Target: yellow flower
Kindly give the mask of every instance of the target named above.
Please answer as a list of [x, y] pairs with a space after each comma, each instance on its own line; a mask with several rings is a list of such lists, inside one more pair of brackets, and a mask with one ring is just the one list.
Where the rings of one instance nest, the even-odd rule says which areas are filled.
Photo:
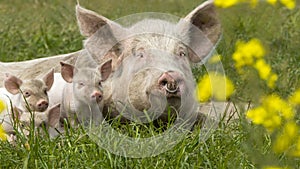
[[258, 1], [259, 0], [250, 0], [250, 3], [252, 7], [255, 7], [257, 5]]
[[278, 128], [281, 124], [281, 119], [279, 115], [277, 114], [272, 113], [268, 112], [265, 108], [261, 107], [257, 107], [257, 108], [249, 110], [246, 114], [247, 118], [251, 119], [254, 124], [263, 125], [269, 132], [273, 132], [274, 129]]
[[202, 78], [199, 82], [197, 86], [197, 90], [196, 92], [197, 98], [200, 102], [204, 102], [210, 100], [208, 99], [213, 98], [219, 101], [223, 101], [230, 97], [234, 90], [234, 86], [232, 82], [226, 77], [216, 73], [210, 72]]
[[282, 153], [289, 149], [290, 147], [293, 143], [296, 138], [297, 138], [299, 129], [296, 123], [293, 121], [294, 122], [290, 122], [286, 123], [283, 129], [283, 132], [277, 138], [273, 147], [274, 152], [278, 153]]
[[268, 3], [272, 5], [275, 5], [277, 2], [277, 0], [267, 0]]
[[203, 102], [205, 102], [209, 100], [212, 94], [211, 83], [210, 79], [208, 75], [205, 75], [198, 84], [197, 87], [197, 95], [196, 93], [198, 101]]
[[274, 74], [274, 73], [270, 75], [268, 79], [267, 84], [270, 88], [274, 88], [275, 84], [278, 79], [278, 78], [277, 74]]
[[259, 61], [258, 59], [254, 65], [254, 67], [258, 72], [261, 79], [265, 80], [270, 88], [274, 88], [275, 82], [277, 81], [278, 77], [277, 75], [271, 72], [271, 68], [263, 59], [259, 59]]
[[4, 130], [2, 125], [0, 123], [0, 140], [4, 141], [7, 140], [6, 134]]
[[273, 114], [277, 114], [283, 117], [287, 120], [289, 120], [293, 118], [294, 116], [294, 112], [292, 108], [287, 102], [282, 99], [277, 95], [271, 95], [264, 98], [262, 105], [267, 111], [272, 113]]
[[268, 113], [266, 111], [263, 107], [257, 107], [257, 108], [249, 110], [246, 115], [247, 117], [248, 118], [252, 120], [253, 122], [253, 123], [257, 124], [261, 124], [265, 121], [265, 117], [266, 117]]
[[293, 105], [300, 105], [300, 89], [297, 90], [297, 91], [292, 94], [289, 98], [289, 102]]
[[215, 0], [214, 3], [217, 6], [223, 8], [227, 8], [237, 4], [240, 3], [246, 2], [251, 4], [251, 6], [255, 7], [257, 5], [258, 1], [259, 0]]
[[264, 80], [268, 80], [268, 78], [270, 75], [271, 71], [271, 67], [267, 64], [266, 63], [263, 59], [260, 59], [255, 63], [254, 68], [256, 68], [259, 73], [260, 78]]
[[4, 101], [0, 100], [0, 112], [1, 114], [6, 107], [6, 103], [5, 105]]
[[227, 8], [237, 4], [237, 2], [238, 4], [240, 0], [215, 0], [214, 3], [216, 6], [224, 8]]
[[296, 146], [295, 150], [292, 150], [290, 154], [291, 155], [296, 157], [300, 157], [300, 138], [298, 138], [296, 145]]
[[[247, 3], [251, 3], [249, 4], [253, 7], [257, 6], [258, 0], [215, 0], [214, 2], [215, 6], [221, 7], [222, 8], [226, 8], [236, 5], [240, 3], [246, 2]], [[280, 0], [281, 4], [282, 4], [288, 8], [289, 9], [294, 9], [296, 5], [296, 4], [295, 0]], [[267, 0], [268, 3], [272, 5], [275, 5], [277, 2], [277, 0]]]
[[243, 72], [242, 68], [245, 66], [249, 66], [253, 67], [257, 70], [259, 75], [261, 79], [267, 82], [268, 87], [273, 88], [274, 88], [276, 82], [278, 78], [278, 76], [271, 71], [271, 66], [267, 64], [263, 58], [265, 54], [265, 51], [262, 44], [259, 40], [254, 38], [255, 39], [252, 39], [248, 42], [238, 41], [236, 45], [236, 49], [232, 56], [234, 61], [235, 61], [235, 65], [238, 71], [238, 73], [243, 73]]
[[215, 55], [209, 59], [209, 63], [212, 64], [220, 62], [222, 57], [221, 55]]
[[281, 3], [289, 9], [294, 9], [296, 5], [296, 4], [295, 0], [280, 0]]
[[246, 113], [247, 118], [251, 119], [254, 124], [263, 125], [269, 132], [273, 132], [273, 131], [281, 126], [283, 117], [286, 120], [291, 120], [294, 116], [294, 112], [292, 107], [286, 102], [276, 95], [271, 95], [264, 98], [261, 106], [258, 107], [250, 110]]
[[250, 66], [254, 64], [255, 59], [257, 59], [261, 58], [265, 55], [265, 51], [261, 43], [258, 39], [253, 39], [248, 42], [238, 41], [236, 44], [236, 49], [233, 55], [233, 59], [236, 63], [237, 70], [244, 66]]
[[284, 167], [272, 166], [266, 166], [268, 167], [263, 167], [263, 169], [290, 169], [288, 167]]

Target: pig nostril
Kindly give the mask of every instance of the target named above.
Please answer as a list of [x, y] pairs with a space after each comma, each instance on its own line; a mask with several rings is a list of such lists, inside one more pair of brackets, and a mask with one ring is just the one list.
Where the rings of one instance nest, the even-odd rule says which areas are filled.
[[49, 103], [48, 105], [48, 102], [44, 102], [46, 101], [42, 102], [36, 105], [41, 108], [42, 107], [48, 107]]
[[176, 95], [180, 94], [180, 87], [179, 87], [182, 82], [182, 78], [180, 74], [176, 72], [172, 71], [170, 71], [162, 74], [158, 81], [158, 84], [160, 88], [163, 92], [168, 95], [171, 94]]
[[166, 86], [167, 89], [171, 90], [175, 90], [177, 87], [177, 86], [176, 82], [172, 83], [168, 83]]
[[165, 79], [161, 81], [161, 85], [164, 86], [168, 84], [168, 81]]
[[93, 99], [100, 100], [102, 99], [102, 94], [98, 93], [95, 93], [91, 95], [92, 100]]

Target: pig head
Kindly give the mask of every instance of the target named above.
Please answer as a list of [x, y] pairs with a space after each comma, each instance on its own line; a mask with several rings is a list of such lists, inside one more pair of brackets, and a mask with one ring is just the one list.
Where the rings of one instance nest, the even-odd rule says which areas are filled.
[[103, 59], [111, 58], [113, 66], [113, 75], [110, 80], [110, 85], [107, 85], [105, 100], [109, 100], [107, 106], [113, 105], [119, 113], [128, 112], [123, 115], [132, 120], [135, 120], [133, 116], [143, 116], [145, 110], [154, 112], [151, 116], [151, 120], [161, 116], [166, 116], [167, 107], [172, 107], [174, 114], [180, 114], [182, 110], [186, 111], [194, 108], [196, 103], [194, 95], [195, 84], [191, 69], [192, 63], [199, 63], [206, 59], [217, 42], [221, 33], [221, 27], [216, 14], [214, 5], [212, 0], [205, 2], [192, 11], [184, 18], [175, 23], [159, 19], [146, 19], [135, 23], [128, 27], [124, 27], [119, 24], [108, 19], [93, 12], [83, 8], [78, 5], [76, 9], [78, 22], [82, 35], [86, 36], [87, 38], [84, 44], [86, 50], [98, 63]]
[[14, 75], [6, 74], [6, 78], [4, 81], [4, 85], [7, 91], [12, 95], [10, 99], [11, 99], [12, 104], [16, 107], [17, 107], [23, 111], [28, 110], [28, 108], [32, 111], [36, 111], [41, 112], [45, 111], [48, 107], [49, 103], [47, 92], [51, 89], [54, 79], [54, 71], [53, 69], [45, 75], [42, 79], [34, 79], [22, 80], [15, 76]]

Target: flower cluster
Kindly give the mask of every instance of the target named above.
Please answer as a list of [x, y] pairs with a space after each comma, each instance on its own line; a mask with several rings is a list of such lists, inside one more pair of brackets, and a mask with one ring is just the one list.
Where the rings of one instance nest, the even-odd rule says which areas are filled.
[[198, 101], [202, 102], [206, 102], [207, 101], [211, 98], [215, 99], [219, 101], [223, 101], [225, 100], [233, 93], [234, 89], [233, 83], [225, 76], [219, 74], [215, 72], [209, 72], [208, 74], [204, 75], [204, 76], [199, 82], [197, 86], [197, 93], [196, 93]]
[[[2, 125], [0, 123], [0, 140], [4, 140], [3, 141], [7, 139], [6, 134], [4, 130]], [[6, 107], [6, 105], [1, 99], [0, 102], [0, 115]]]
[[274, 86], [278, 78], [276, 74], [271, 71], [271, 66], [266, 63], [264, 59], [265, 53], [265, 51], [262, 44], [261, 43], [258, 39], [251, 39], [250, 41], [246, 42], [240, 41], [236, 43], [236, 49], [232, 57], [235, 62], [235, 65], [239, 73], [242, 74], [243, 72], [243, 67], [248, 66], [252, 67], [257, 70], [260, 77], [262, 79], [267, 82], [267, 84], [270, 88], [274, 88]]
[[253, 109], [249, 110], [246, 115], [247, 115], [247, 118], [251, 119], [255, 124], [262, 125], [270, 132], [271, 132], [275, 129], [279, 128], [282, 124], [283, 117], [285, 120], [289, 120], [293, 118], [294, 117], [294, 113], [288, 103], [287, 103], [277, 95], [271, 95], [262, 99], [262, 105]]
[[[215, 0], [214, 3], [217, 6], [223, 8], [227, 8], [235, 5], [241, 3], [250, 3], [251, 5], [251, 6], [255, 7], [259, 1], [260, 0]], [[266, 0], [266, 2], [272, 5], [274, 5], [278, 2], [279, 2], [283, 5], [290, 9], [294, 9], [296, 5], [296, 4], [295, 0]]]
[[262, 168], [265, 169], [290, 169], [287, 167], [281, 167], [273, 166], [269, 166], [267, 167]]
[[[295, 108], [300, 105], [300, 88], [286, 100], [283, 99], [276, 95], [271, 95], [266, 97], [262, 99], [262, 105], [253, 109], [252, 109], [247, 112], [247, 118], [251, 119], [254, 124], [261, 125], [265, 127], [269, 132], [273, 132], [275, 130], [279, 131], [279, 133], [276, 137], [273, 147], [274, 152], [278, 153], [282, 153], [287, 152], [290, 156], [300, 157], [300, 137], [299, 128], [294, 118], [295, 114]], [[292, 149], [293, 146], [297, 147]]]
[[[296, 122], [296, 108], [300, 108], [300, 88], [289, 97], [287, 99], [283, 98], [276, 94], [271, 94], [261, 98], [261, 104], [254, 108], [253, 108], [246, 112], [247, 118], [257, 125], [262, 125], [270, 134], [274, 135], [275, 140], [272, 139], [273, 152], [278, 153], [285, 153], [294, 157], [300, 157], [300, 137], [299, 126]], [[268, 65], [264, 58], [266, 52], [265, 51], [261, 42], [257, 39], [253, 39], [247, 42], [239, 41], [236, 45], [236, 49], [232, 57], [235, 63], [235, 66], [239, 74], [244, 74], [246, 66], [255, 69], [258, 73], [260, 79], [264, 80], [269, 88], [274, 88], [278, 77], [275, 73], [273, 73], [270, 65]], [[216, 7], [227, 8], [242, 3], [248, 3], [254, 8], [260, 0], [213, 0]], [[266, 0], [266, 2], [272, 5], [281, 4], [289, 9], [294, 9], [296, 6], [296, 0]], [[288, 167], [270, 166], [266, 166], [262, 169], [288, 169]]]
[[295, 106], [296, 105], [300, 105], [300, 89], [296, 90], [289, 98], [289, 103]]

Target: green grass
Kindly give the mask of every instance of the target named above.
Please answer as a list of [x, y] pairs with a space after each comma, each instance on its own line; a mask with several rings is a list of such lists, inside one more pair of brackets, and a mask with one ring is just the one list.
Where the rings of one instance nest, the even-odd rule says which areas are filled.
[[[201, 130], [197, 129], [190, 133], [177, 145], [169, 151], [154, 157], [142, 158], [127, 158], [113, 154], [100, 147], [89, 138], [83, 129], [70, 129], [65, 136], [52, 139], [42, 136], [31, 136], [28, 141], [30, 149], [26, 149], [24, 138], [19, 138], [16, 145], [12, 145], [6, 142], [0, 142], [0, 168], [214, 168], [258, 168], [270, 164], [291, 165], [296, 168], [300, 167], [300, 160], [274, 155], [271, 150], [271, 140], [261, 127], [249, 124], [244, 118], [243, 112], [240, 112], [240, 118], [230, 124], [225, 120], [220, 122], [216, 131], [210, 136], [206, 142], [200, 142], [199, 134]], [[245, 5], [241, 5], [227, 9], [218, 9], [224, 30], [223, 37], [217, 49], [219, 53], [223, 56], [222, 60], [226, 73], [235, 82], [236, 90], [232, 101], [249, 100], [257, 102], [259, 96], [274, 92], [286, 97], [296, 89], [300, 87], [300, 10], [290, 11], [284, 8], [268, 6], [262, 3], [257, 8], [253, 9]], [[76, 25], [75, 8], [76, 1], [67, 0], [63, 1], [57, 0], [1, 0], [0, 5], [0, 61], [18, 61], [72, 52], [82, 49], [82, 38]], [[182, 17], [199, 4], [201, 0], [194, 1], [174, 0], [155, 0], [151, 1], [141, 0], [113, 0], [109, 1], [101, 0], [79, 1], [82, 6], [95, 11], [111, 19], [116, 19], [130, 14], [149, 11], [169, 13]], [[257, 74], [249, 70], [249, 76], [240, 76], [236, 73], [231, 56], [234, 50], [235, 43], [238, 39], [248, 40], [254, 37], [260, 38], [268, 50], [266, 58], [271, 65], [273, 70], [279, 75], [279, 82], [274, 90], [267, 89], [264, 83], [259, 83]], [[131, 124], [120, 129], [134, 136], [138, 126]], [[141, 127], [145, 131], [149, 130], [149, 137], [154, 129], [145, 127]], [[196, 78], [200, 75], [199, 71], [195, 71]], [[142, 134], [147, 136], [147, 132]]]

